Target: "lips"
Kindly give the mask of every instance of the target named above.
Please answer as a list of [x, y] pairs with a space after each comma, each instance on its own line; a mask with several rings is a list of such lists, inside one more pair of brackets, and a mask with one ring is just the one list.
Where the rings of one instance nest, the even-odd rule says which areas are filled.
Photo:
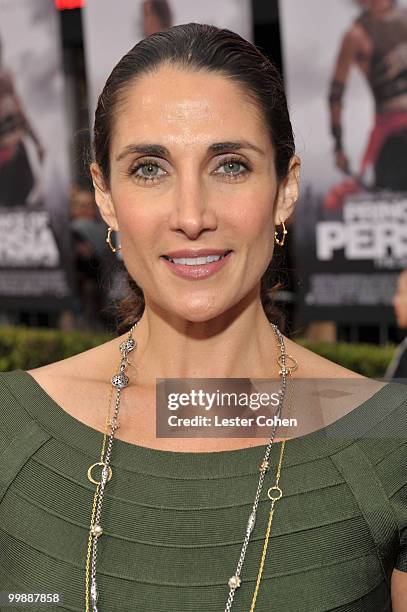
[[213, 249], [203, 248], [193, 250], [185, 249], [169, 252], [161, 256], [167, 259], [182, 258], [207, 257], [205, 256], [216, 255], [221, 256], [232, 251], [229, 249]]
[[201, 280], [209, 277], [215, 274], [225, 266], [233, 256], [233, 251], [230, 250], [226, 251], [218, 251], [214, 254], [219, 257], [213, 261], [205, 261], [207, 258], [203, 255], [200, 257], [176, 257], [174, 260], [167, 256], [161, 256], [160, 258], [164, 264], [173, 273], [182, 278], [192, 280]]

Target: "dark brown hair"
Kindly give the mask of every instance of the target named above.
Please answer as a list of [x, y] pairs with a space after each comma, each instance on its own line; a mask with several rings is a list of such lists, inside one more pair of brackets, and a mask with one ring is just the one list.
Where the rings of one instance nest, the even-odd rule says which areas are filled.
[[[171, 27], [165, 31], [156, 33], [140, 41], [119, 61], [108, 78], [99, 99], [95, 114], [94, 135], [94, 159], [101, 170], [107, 188], [110, 182], [110, 145], [115, 113], [128, 88], [142, 75], [155, 71], [164, 62], [179, 66], [187, 70], [213, 72], [221, 74], [240, 85], [249, 99], [261, 113], [265, 121], [275, 154], [275, 167], [278, 180], [283, 180], [287, 175], [289, 162], [295, 151], [294, 139], [282, 79], [275, 65], [251, 43], [234, 32], [211, 25], [195, 23], [189, 23]], [[144, 296], [142, 290], [127, 273], [131, 294], [119, 304], [118, 309], [120, 320], [119, 333], [128, 329], [141, 315], [144, 309]], [[273, 284], [272, 280], [275, 261], [274, 256], [261, 280], [261, 297], [264, 310], [269, 320], [284, 325], [283, 317], [273, 304], [275, 291], [281, 287], [281, 283]]]

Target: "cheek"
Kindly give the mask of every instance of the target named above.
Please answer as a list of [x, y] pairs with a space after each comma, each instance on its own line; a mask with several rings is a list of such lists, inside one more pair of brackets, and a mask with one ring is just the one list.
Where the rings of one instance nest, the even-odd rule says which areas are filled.
[[274, 243], [273, 208], [273, 203], [271, 199], [265, 199], [263, 194], [263, 198], [251, 199], [249, 205], [246, 203], [234, 217], [235, 228], [238, 223], [238, 234], [243, 242], [247, 242], [248, 247], [252, 250], [252, 254], [261, 258], [271, 256]]
[[133, 212], [127, 215], [123, 218], [121, 238], [123, 249], [128, 251], [132, 254], [136, 254], [141, 259], [150, 258], [151, 254], [157, 247], [159, 243], [159, 233], [158, 229], [161, 225], [153, 219], [151, 215], [147, 215], [139, 212]]
[[273, 225], [273, 206], [275, 195], [274, 190], [270, 188], [266, 189], [260, 185], [258, 189], [253, 189], [244, 194], [240, 194], [227, 204], [226, 209], [232, 211], [229, 217], [231, 224], [238, 224], [250, 234], [260, 234], [270, 229]]
[[158, 256], [157, 249], [160, 242], [158, 238], [158, 230], [159, 224], [155, 222], [151, 215], [139, 210], [134, 207], [131, 209], [127, 209], [118, 216], [120, 230], [120, 242], [122, 246], [121, 251], [125, 266], [136, 279], [142, 280], [145, 272]]
[[144, 201], [133, 192], [135, 191], [130, 188], [123, 187], [115, 190], [112, 194], [122, 244], [126, 247], [142, 251], [148, 243], [155, 227], [157, 227], [157, 221], [151, 201]]

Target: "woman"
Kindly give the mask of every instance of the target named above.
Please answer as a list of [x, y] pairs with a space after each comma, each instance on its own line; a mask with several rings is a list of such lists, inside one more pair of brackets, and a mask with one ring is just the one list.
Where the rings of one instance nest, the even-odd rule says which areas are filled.
[[[271, 266], [275, 241], [284, 249], [284, 227], [298, 197], [299, 167], [282, 82], [275, 68], [255, 47], [231, 31], [190, 23], [154, 35], [138, 43], [115, 67], [100, 97], [95, 118], [95, 160], [91, 167], [98, 207], [109, 228], [108, 239], [112, 249], [120, 249], [134, 289], [125, 334], [94, 349], [45, 367], [3, 374], [2, 458], [0, 463], [4, 493], [0, 506], [1, 591], [40, 589], [63, 594], [62, 610], [270, 611], [387, 610], [406, 611], [407, 555], [406, 391], [404, 386], [368, 380], [299, 346], [273, 328], [265, 282]], [[333, 393], [327, 383], [324, 392], [334, 397], [320, 414], [323, 426], [315, 428], [315, 414], [297, 402], [291, 407], [306, 434], [275, 437], [268, 456], [264, 451], [276, 429], [262, 437], [158, 437], [155, 432], [156, 378], [280, 379], [283, 400], [289, 377], [341, 381], [346, 393]], [[194, 255], [213, 249], [228, 254], [220, 262], [194, 263]], [[108, 398], [114, 402], [105, 428]], [[120, 230], [120, 244], [113, 242], [112, 231]], [[355, 395], [351, 382], [364, 388]]]

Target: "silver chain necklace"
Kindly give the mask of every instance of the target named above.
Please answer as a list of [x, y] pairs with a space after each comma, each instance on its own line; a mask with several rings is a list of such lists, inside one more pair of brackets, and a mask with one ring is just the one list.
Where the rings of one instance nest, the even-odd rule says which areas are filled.
[[[127, 339], [120, 344], [121, 359], [118, 373], [112, 377], [111, 383], [116, 392], [114, 415], [109, 424], [111, 431], [103, 461], [98, 462], [89, 467], [87, 475], [89, 480], [97, 485], [94, 502], [94, 511], [90, 528], [86, 578], [86, 612], [98, 612], [97, 603], [99, 596], [96, 578], [98, 539], [103, 534], [103, 529], [100, 523], [105, 487], [112, 475], [110, 464], [114, 437], [118, 424], [117, 420], [120, 406], [121, 392], [129, 383], [129, 379], [126, 373], [126, 369], [129, 365], [128, 354], [135, 349], [137, 344], [132, 335], [139, 322], [138, 320], [130, 329]], [[269, 468], [269, 458], [277, 427], [275, 422], [272, 431], [260, 468], [260, 475], [253, 505], [247, 523], [244, 541], [234, 575], [229, 578], [228, 585], [230, 590], [225, 607], [225, 612], [230, 612], [233, 602], [235, 593], [241, 582], [240, 577], [250, 537], [255, 525], [257, 509], [264, 481], [265, 475]], [[280, 419], [287, 385], [287, 375], [297, 367], [295, 360], [285, 353], [285, 346], [283, 337], [276, 324], [270, 323], [275, 333], [280, 351], [278, 359], [281, 386], [279, 390], [279, 403], [274, 416]], [[92, 478], [92, 469], [96, 466], [103, 466], [100, 482]], [[289, 367], [286, 363], [287, 356], [294, 361], [294, 367]], [[90, 566], [90, 609], [89, 606], [89, 564]]]

